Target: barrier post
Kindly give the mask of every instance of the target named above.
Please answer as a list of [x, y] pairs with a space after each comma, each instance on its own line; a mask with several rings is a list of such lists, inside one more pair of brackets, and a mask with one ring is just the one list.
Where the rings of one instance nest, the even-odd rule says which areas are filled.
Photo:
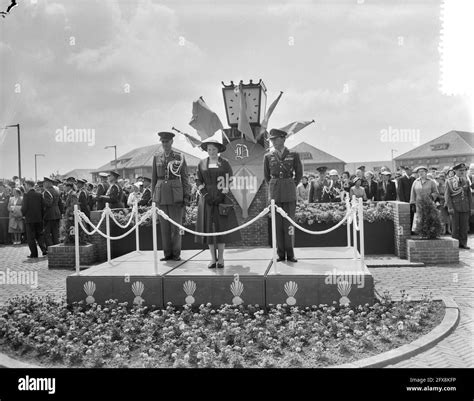
[[[354, 256], [354, 260], [357, 259], [357, 247], [358, 243], [357, 236], [356, 222], [357, 214], [357, 209], [354, 209], [353, 212], [353, 220], [352, 224], [353, 228], [353, 238]], [[355, 195], [353, 195], [351, 206], [355, 206], [357, 201]]]
[[157, 241], [156, 222], [157, 224], [156, 215], [157, 211], [156, 204], [155, 202], [152, 202], [152, 227], [153, 247], [154, 268], [155, 275], [158, 275], [158, 267], [157, 248]]
[[[346, 222], [347, 241], [347, 245], [348, 249], [351, 245], [350, 232], [350, 219], [349, 216]], [[349, 213], [351, 209], [351, 205], [350, 203], [349, 196], [348, 193], [345, 199], [346, 203], [346, 213]]]
[[271, 204], [272, 234], [272, 255], [273, 265], [276, 270], [277, 251], [276, 246], [276, 207], [274, 199], [271, 199]]
[[364, 262], [365, 256], [365, 251], [364, 232], [364, 228], [363, 207], [363, 202], [362, 198], [359, 198], [359, 203], [358, 207], [359, 213], [359, 223], [360, 243], [360, 249], [361, 267], [364, 268], [365, 260]]
[[80, 258], [79, 237], [79, 233], [78, 210], [78, 206], [76, 203], [74, 206], [74, 226], [75, 248], [75, 262], [76, 274], [80, 276]]
[[136, 251], [139, 252], [139, 218], [138, 205], [136, 201], [133, 206], [135, 210], [135, 220], [136, 228], [135, 232], [136, 236]]
[[111, 262], [111, 252], [110, 233], [110, 214], [111, 210], [109, 207], [109, 203], [106, 203], [104, 211], [106, 214], [106, 233], [107, 237], [106, 241], [107, 245], [107, 260], [110, 265]]

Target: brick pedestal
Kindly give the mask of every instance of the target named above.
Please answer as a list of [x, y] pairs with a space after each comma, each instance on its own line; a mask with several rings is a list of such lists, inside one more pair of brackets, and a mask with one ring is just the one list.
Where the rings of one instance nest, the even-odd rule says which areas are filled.
[[[48, 269], [61, 268], [75, 268], [75, 245], [64, 245], [61, 244], [48, 247]], [[80, 266], [90, 266], [96, 262], [96, 252], [94, 243], [80, 246]]]
[[407, 257], [407, 240], [411, 237], [410, 214], [410, 207], [409, 203], [396, 201], [390, 201], [392, 208], [394, 227], [395, 253], [399, 258], [406, 259]]
[[441, 265], [453, 263], [459, 263], [459, 244], [458, 240], [450, 238], [444, 238], [442, 239], [435, 239], [431, 240], [427, 239], [411, 239], [407, 240], [407, 248], [408, 258], [410, 262], [421, 262], [430, 265]]

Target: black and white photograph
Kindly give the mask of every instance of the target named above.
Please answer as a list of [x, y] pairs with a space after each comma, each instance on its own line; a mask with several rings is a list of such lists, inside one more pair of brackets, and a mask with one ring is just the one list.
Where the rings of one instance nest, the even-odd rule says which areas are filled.
[[470, 0], [12, 0], [0, 0], [0, 369], [0, 400], [348, 400], [473, 400], [474, 353], [474, 3]]

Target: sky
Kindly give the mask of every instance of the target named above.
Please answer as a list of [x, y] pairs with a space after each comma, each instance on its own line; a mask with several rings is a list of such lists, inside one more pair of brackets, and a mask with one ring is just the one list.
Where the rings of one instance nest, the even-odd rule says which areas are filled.
[[[221, 82], [263, 80], [267, 88], [268, 106], [282, 90], [283, 95], [270, 120], [269, 128], [278, 128], [296, 120], [316, 121], [287, 141], [288, 148], [305, 141], [347, 162], [358, 161], [389, 160], [393, 149], [395, 157], [451, 130], [474, 131], [471, 109], [465, 95], [445, 95], [440, 89], [440, 1], [434, 1], [272, 1], [246, 0], [170, 1], [26, 0], [20, 2], [0, 23], [0, 126], [21, 123], [22, 176], [34, 178], [34, 154], [45, 154], [38, 157], [38, 177], [58, 172], [62, 174], [76, 168], [96, 168], [114, 159], [114, 151], [103, 147], [116, 144], [119, 156], [137, 147], [158, 143], [157, 132], [175, 127], [191, 134], [196, 134], [190, 125], [192, 102], [201, 96], [227, 127]], [[11, 177], [18, 172], [16, 128], [0, 131], [0, 177]], [[87, 129], [90, 135], [82, 142], [65, 142], [61, 134], [69, 129]], [[203, 158], [205, 153], [190, 147], [181, 136], [176, 136], [175, 146]], [[410, 130], [414, 136], [400, 139], [386, 134], [398, 129]], [[5, 9], [10, 1], [0, 0], [0, 8]]]

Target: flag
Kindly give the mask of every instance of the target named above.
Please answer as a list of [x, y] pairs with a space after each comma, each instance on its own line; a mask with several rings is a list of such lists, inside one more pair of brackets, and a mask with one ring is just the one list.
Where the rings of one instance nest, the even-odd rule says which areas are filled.
[[246, 139], [256, 143], [256, 139], [255, 138], [251, 127], [248, 120], [247, 113], [247, 108], [245, 96], [243, 89], [242, 84], [240, 84], [238, 90], [240, 94], [240, 107], [239, 114], [238, 129], [241, 133], [245, 135]]
[[265, 115], [261, 125], [260, 131], [257, 138], [258, 140], [267, 130], [269, 119], [273, 112], [281, 97], [283, 93], [281, 90], [280, 93], [273, 103], [270, 105]]
[[189, 134], [185, 133], [183, 133], [183, 134], [190, 145], [194, 148], [200, 146], [202, 142], [200, 139], [194, 137]]
[[201, 97], [197, 101], [193, 102], [193, 107], [192, 112], [193, 116], [189, 124], [196, 130], [201, 139], [205, 139], [211, 136], [218, 130], [224, 128], [219, 118], [216, 113], [211, 110]]
[[279, 129], [286, 132], [288, 134], [287, 138], [294, 134], [298, 132], [315, 121], [316, 120], [312, 120], [310, 121], [296, 121], [285, 126]]

